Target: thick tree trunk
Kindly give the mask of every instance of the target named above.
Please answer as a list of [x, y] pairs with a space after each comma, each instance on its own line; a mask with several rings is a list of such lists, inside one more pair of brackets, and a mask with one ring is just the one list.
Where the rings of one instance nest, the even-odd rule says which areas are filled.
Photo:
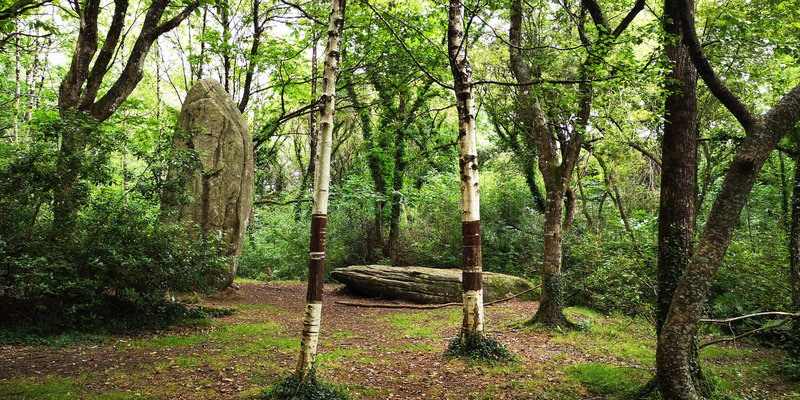
[[532, 321], [550, 326], [560, 326], [571, 325], [563, 313], [564, 302], [563, 279], [561, 274], [562, 252], [562, 219], [564, 200], [563, 191], [549, 189], [546, 194], [544, 249], [544, 260], [541, 271], [542, 279], [542, 294], [539, 307]]
[[[697, 101], [696, 91], [697, 76], [687, 48], [681, 41], [682, 30], [676, 2], [672, 0], [666, 0], [664, 6], [665, 53], [673, 68], [665, 75], [665, 89], [668, 95], [665, 101], [665, 122], [662, 147], [658, 242], [656, 330], [658, 336], [666, 319], [676, 288], [692, 255], [695, 224], [696, 220], [697, 178]], [[690, 368], [696, 389], [705, 395], [711, 392], [703, 375], [695, 342], [689, 354]]]
[[312, 210], [312, 220], [310, 240], [310, 254], [308, 284], [300, 354], [295, 374], [295, 378], [306, 382], [313, 370], [317, 349], [321, 317], [324, 274], [327, 261], [325, 240], [330, 178], [330, 166], [335, 109], [336, 83], [339, 67], [340, 45], [345, 13], [346, 0], [332, 0], [330, 19], [328, 29], [328, 43], [326, 48], [322, 87], [322, 102], [321, 106], [317, 164], [314, 182], [314, 200]]
[[680, 43], [681, 25], [678, 18], [678, 11], [674, 0], [666, 0], [664, 7], [666, 41], [664, 50], [673, 68], [665, 76], [665, 90], [668, 94], [665, 103], [665, 122], [662, 149], [662, 167], [659, 214], [657, 279], [658, 285], [658, 295], [656, 311], [656, 329], [659, 334], [668, 313], [675, 289], [692, 254], [696, 208], [695, 204], [697, 188], [697, 108], [696, 89], [697, 77], [686, 46]]
[[[793, 189], [791, 201], [791, 216], [789, 245], [790, 257], [790, 278], [792, 297], [792, 306], [794, 312], [800, 312], [800, 157], [795, 157], [795, 169], [793, 183]], [[800, 358], [800, 321], [794, 319], [793, 323], [794, 337], [797, 344], [789, 354], [796, 358]]]
[[197, 3], [190, 3], [168, 21], [160, 22], [165, 10], [170, 4], [170, 0], [155, 0], [150, 5], [142, 22], [141, 30], [132, 47], [124, 68], [117, 79], [100, 99], [95, 101], [117, 49], [124, 26], [125, 17], [129, 4], [127, 0], [115, 0], [114, 13], [102, 47], [98, 53], [98, 19], [100, 12], [100, 0], [87, 0], [79, 13], [80, 27], [71, 64], [59, 87], [58, 106], [61, 117], [74, 125], [73, 129], [63, 132], [61, 149], [57, 162], [58, 181], [54, 191], [54, 227], [61, 231], [71, 231], [80, 193], [76, 186], [78, 182], [78, 171], [81, 166], [79, 153], [85, 149], [88, 136], [95, 127], [110, 117], [131, 94], [143, 76], [144, 61], [152, 45], [159, 36], [175, 28], [197, 7]]
[[464, 316], [462, 326], [462, 340], [466, 340], [468, 334], [483, 334], [484, 330], [482, 275], [482, 259], [480, 229], [479, 196], [479, 180], [475, 128], [474, 101], [471, 66], [468, 59], [466, 46], [467, 42], [464, 27], [464, 3], [459, 0], [450, 0], [448, 32], [448, 55], [453, 77], [458, 115], [460, 154], [459, 162], [461, 182], [462, 231], [462, 284], [464, 307]]
[[721, 81], [709, 64], [696, 35], [691, 7], [686, 0], [677, 0], [680, 18], [683, 29], [683, 42], [687, 44], [694, 65], [711, 92], [737, 119], [745, 129], [746, 136], [739, 150], [731, 163], [710, 213], [702, 236], [675, 291], [670, 308], [659, 336], [656, 361], [659, 386], [664, 397], [671, 399], [699, 399], [692, 377], [692, 350], [699, 321], [709, 288], [728, 246], [744, 205], [760, 170], [767, 157], [786, 133], [795, 126], [800, 119], [800, 85], [794, 87], [761, 117], [755, 117], [741, 101]]

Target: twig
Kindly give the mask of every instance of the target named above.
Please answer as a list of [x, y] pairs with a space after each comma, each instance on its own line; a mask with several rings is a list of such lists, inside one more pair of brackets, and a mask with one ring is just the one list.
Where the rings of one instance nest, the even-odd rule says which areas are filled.
[[762, 312], [758, 313], [735, 317], [724, 319], [700, 319], [699, 322], [708, 323], [728, 323], [749, 318], [764, 316], [780, 316], [794, 318], [800, 318], [800, 313], [776, 312]]
[[[429, 305], [397, 304], [377, 303], [366, 303], [351, 301], [337, 301], [334, 303], [344, 305], [371, 308], [383, 308], [406, 309], [437, 309], [461, 305], [464, 303], [457, 302]], [[510, 300], [537, 289], [543, 285], [539, 285], [508, 297], [487, 303], [484, 303], [484, 307], [493, 305]]]
[[792, 319], [786, 319], [778, 324], [769, 326], [766, 326], [749, 331], [742, 334], [731, 337], [725, 338], [720, 339], [705, 343], [699, 346], [698, 350], [714, 344], [725, 342], [734, 341], [754, 334], [760, 332], [768, 330], [775, 329], [785, 324]]

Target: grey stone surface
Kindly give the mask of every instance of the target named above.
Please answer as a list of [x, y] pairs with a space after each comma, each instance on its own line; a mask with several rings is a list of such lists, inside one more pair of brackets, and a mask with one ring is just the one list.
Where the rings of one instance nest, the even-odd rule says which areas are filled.
[[199, 154], [202, 167], [201, 171], [196, 171], [187, 188], [193, 199], [191, 203], [180, 208], [180, 220], [194, 222], [206, 233], [220, 237], [220, 254], [231, 257], [230, 267], [224, 280], [218, 286], [222, 288], [229, 286], [235, 277], [248, 220], [253, 206], [254, 186], [254, 166], [252, 138], [245, 121], [233, 100], [220, 83], [210, 79], [204, 79], [195, 83], [189, 91], [183, 104], [178, 120], [178, 131], [174, 143], [177, 148], [194, 149]]
[[[440, 269], [420, 267], [395, 267], [380, 265], [358, 265], [334, 269], [331, 274], [333, 278], [349, 287], [354, 292], [369, 296], [391, 299], [403, 299], [421, 303], [439, 303], [458, 302], [462, 301], [461, 278], [461, 270], [451, 269]], [[533, 287], [532, 283], [520, 278], [503, 274], [484, 272], [483, 276], [484, 296], [484, 302], [489, 302], [511, 296]], [[521, 301], [538, 299], [539, 292], [535, 290], [520, 297]]]

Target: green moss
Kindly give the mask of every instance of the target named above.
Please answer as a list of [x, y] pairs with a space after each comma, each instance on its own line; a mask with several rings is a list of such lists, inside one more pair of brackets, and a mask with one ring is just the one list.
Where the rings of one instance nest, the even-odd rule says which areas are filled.
[[572, 366], [568, 372], [568, 375], [577, 380], [587, 387], [588, 390], [607, 399], [621, 399], [629, 397], [633, 394], [651, 378], [651, 374], [647, 371], [636, 369], [598, 363], [588, 363], [586, 364], [579, 364]]

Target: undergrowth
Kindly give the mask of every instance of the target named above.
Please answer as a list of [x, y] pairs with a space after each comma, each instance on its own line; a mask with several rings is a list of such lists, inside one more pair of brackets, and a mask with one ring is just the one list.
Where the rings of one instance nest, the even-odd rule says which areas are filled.
[[469, 332], [466, 335], [462, 332], [455, 338], [450, 343], [446, 352], [447, 355], [463, 359], [484, 362], [493, 363], [513, 360], [513, 354], [506, 349], [503, 345], [483, 332]]
[[348, 396], [341, 390], [317, 378], [315, 371], [312, 371], [305, 382], [292, 375], [288, 376], [269, 390], [264, 392], [260, 399], [266, 400], [348, 400]]

